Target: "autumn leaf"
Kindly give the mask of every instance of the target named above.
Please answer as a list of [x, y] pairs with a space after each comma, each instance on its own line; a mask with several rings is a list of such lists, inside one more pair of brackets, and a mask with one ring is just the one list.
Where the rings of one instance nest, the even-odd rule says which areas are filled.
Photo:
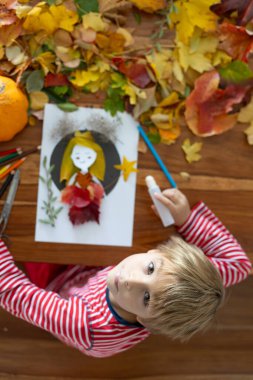
[[219, 41], [220, 39], [219, 49], [223, 50], [227, 53], [234, 59], [241, 60], [247, 62], [249, 54], [253, 52], [253, 35], [243, 27], [240, 27], [229, 23], [223, 22], [219, 27]]
[[65, 75], [61, 73], [56, 74], [50, 73], [48, 73], [45, 77], [44, 83], [44, 87], [49, 87], [60, 86], [69, 85], [69, 82], [66, 76], [67, 75]]
[[165, 9], [167, 5], [167, 2], [164, 0], [130, 0], [130, 2], [136, 6], [139, 9], [148, 13], [154, 13], [158, 11], [159, 10]]
[[240, 25], [245, 25], [253, 19], [253, 0], [221, 0], [221, 4], [215, 4], [211, 6], [211, 10], [217, 14], [217, 15], [226, 17], [230, 15], [231, 17], [235, 11], [237, 14], [237, 23]]
[[226, 83], [238, 83], [242, 82], [246, 83], [247, 80], [253, 77], [253, 73], [249, 68], [249, 66], [245, 63], [241, 61], [233, 61], [226, 66], [219, 69], [219, 73], [222, 79], [226, 81]]
[[45, 3], [41, 2], [31, 9], [26, 18], [23, 24], [24, 29], [30, 32], [38, 32], [41, 30], [45, 30], [48, 35], [53, 33], [60, 28], [67, 31], [73, 31], [75, 25], [78, 21], [78, 16], [75, 12], [68, 9], [63, 5], [52, 5], [48, 8]]
[[118, 70], [122, 73], [134, 84], [140, 88], [144, 89], [145, 88], [152, 83], [152, 81], [150, 77], [147, 69], [147, 65], [141, 63], [128, 61], [126, 62], [122, 60], [119, 64], [118, 66]]
[[196, 39], [192, 38], [190, 46], [185, 45], [179, 41], [177, 45], [178, 49], [178, 53], [179, 63], [186, 72], [190, 67], [191, 68], [200, 73], [202, 73], [205, 71], [209, 71], [213, 68], [212, 63], [212, 57], [211, 53], [213, 53], [216, 51], [218, 44], [218, 38], [211, 36], [210, 37], [202, 38], [196, 37]]
[[127, 16], [125, 14], [126, 11], [131, 9], [132, 5], [128, 0], [99, 0], [99, 10], [102, 15], [108, 19], [114, 21], [118, 24], [123, 24], [125, 21]]
[[181, 147], [182, 147], [183, 151], [184, 151], [186, 160], [190, 163], [198, 161], [201, 159], [201, 155], [200, 153], [203, 144], [200, 142], [196, 142], [192, 144], [191, 143], [189, 139], [185, 139]]
[[88, 29], [90, 28], [97, 32], [102, 32], [107, 30], [109, 26], [108, 23], [104, 22], [102, 18], [102, 15], [98, 13], [90, 12], [82, 17], [82, 21], [84, 29]]
[[40, 54], [36, 57], [34, 58], [34, 62], [38, 62], [43, 70], [45, 75], [46, 74], [49, 72], [54, 73], [55, 71], [55, 55], [51, 52], [47, 51]]
[[35, 111], [38, 111], [44, 109], [44, 107], [49, 101], [47, 94], [41, 91], [35, 91], [30, 93], [30, 108]]
[[177, 34], [177, 41], [181, 41], [184, 45], [188, 45], [190, 39], [197, 28], [206, 32], [215, 32], [217, 25], [217, 21], [218, 17], [210, 11], [209, 7], [217, 1], [213, 0], [207, 0], [203, 1], [197, 0], [183, 1], [179, 0], [174, 2], [173, 3], [173, 9], [169, 16], [170, 21], [173, 26], [174, 24]]
[[253, 95], [250, 101], [245, 107], [241, 108], [241, 109], [238, 116], [238, 121], [242, 123], [250, 123], [253, 119]]
[[245, 130], [244, 131], [244, 132], [247, 136], [247, 140], [249, 144], [249, 145], [253, 145], [253, 122], [252, 121], [250, 127], [249, 127]]
[[136, 168], [134, 168], [134, 166], [136, 163], [136, 161], [128, 161], [126, 157], [124, 156], [123, 155], [123, 160], [122, 164], [118, 165], [114, 165], [115, 168], [122, 171], [123, 177], [125, 182], [126, 181], [127, 181], [129, 176], [132, 172], [136, 172], [139, 170]]
[[240, 103], [243, 100], [248, 89], [246, 86], [242, 87], [238, 85], [230, 85], [223, 89], [219, 89], [220, 76], [217, 71], [213, 71], [205, 73], [196, 80], [194, 89], [186, 100], [186, 106], [185, 117], [188, 126], [194, 134], [204, 137], [222, 133], [231, 128], [235, 125], [237, 118], [237, 114], [229, 114], [229, 112], [233, 111], [233, 106]]
[[21, 24], [19, 21], [15, 23], [10, 25], [3, 26], [1, 27], [0, 38], [0, 44], [1, 44], [8, 47], [9, 46], [12, 44], [21, 33], [22, 29]]

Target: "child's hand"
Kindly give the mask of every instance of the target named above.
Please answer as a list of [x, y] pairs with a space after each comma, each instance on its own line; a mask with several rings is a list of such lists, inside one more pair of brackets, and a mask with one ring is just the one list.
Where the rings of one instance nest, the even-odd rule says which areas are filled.
[[[162, 192], [162, 194], [155, 194], [155, 197], [169, 209], [175, 221], [175, 225], [180, 226], [185, 222], [190, 214], [191, 211], [189, 203], [186, 197], [182, 192], [177, 189], [173, 188], [174, 189], [167, 189]], [[155, 207], [153, 204], [152, 208], [157, 215], [157, 212]]]

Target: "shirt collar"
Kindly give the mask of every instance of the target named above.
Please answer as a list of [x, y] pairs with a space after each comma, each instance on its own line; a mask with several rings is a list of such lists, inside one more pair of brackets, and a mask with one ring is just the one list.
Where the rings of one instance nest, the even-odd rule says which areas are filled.
[[111, 303], [109, 295], [109, 289], [107, 286], [106, 291], [106, 300], [109, 308], [111, 312], [117, 321], [122, 324], [131, 327], [135, 327], [144, 328], [144, 326], [139, 323], [140, 322], [132, 323], [131, 323], [122, 318], [114, 309]]

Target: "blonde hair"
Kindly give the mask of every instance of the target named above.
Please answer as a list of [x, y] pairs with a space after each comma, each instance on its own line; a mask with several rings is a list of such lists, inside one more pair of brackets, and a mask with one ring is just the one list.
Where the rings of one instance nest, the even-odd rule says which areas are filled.
[[186, 341], [195, 333], [206, 329], [214, 319], [217, 310], [223, 302], [225, 293], [221, 277], [218, 271], [201, 250], [195, 246], [187, 243], [179, 237], [172, 237], [168, 242], [158, 246], [159, 253], [163, 258], [163, 265], [159, 277], [159, 290], [150, 301], [150, 306], [153, 317], [148, 319], [142, 319], [142, 323], [153, 333], [158, 333], [166, 335], [171, 338]]
[[101, 147], [95, 142], [93, 137], [90, 131], [76, 131], [74, 137], [70, 139], [70, 140], [65, 150], [62, 161], [60, 172], [60, 181], [69, 180], [73, 174], [79, 171], [79, 169], [75, 167], [72, 161], [71, 157], [71, 153], [75, 145], [80, 145], [89, 148], [93, 150], [97, 153], [97, 157], [93, 165], [89, 168], [89, 172], [103, 182], [105, 171], [105, 159], [103, 151]]

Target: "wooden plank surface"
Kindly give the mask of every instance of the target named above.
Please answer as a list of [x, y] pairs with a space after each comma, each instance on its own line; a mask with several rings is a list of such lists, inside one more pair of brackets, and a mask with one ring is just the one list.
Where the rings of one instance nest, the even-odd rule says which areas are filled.
[[[186, 136], [194, 140], [199, 140], [191, 135], [186, 127], [182, 127], [182, 134], [178, 142], [171, 146], [159, 144], [156, 148], [171, 172], [179, 187], [188, 197], [192, 205], [202, 198], [237, 238], [253, 260], [253, 237], [252, 230], [253, 208], [252, 204], [253, 174], [252, 148], [247, 143], [243, 132], [244, 126], [240, 125], [223, 135], [202, 140], [204, 144], [202, 152], [203, 157], [201, 161], [191, 164], [186, 163], [180, 145]], [[23, 261], [27, 260], [66, 263], [80, 263], [92, 265], [102, 265], [115, 264], [133, 252], [140, 252], [153, 247], [160, 242], [166, 239], [176, 231], [173, 227], [165, 230], [150, 208], [151, 202], [147, 192], [144, 180], [146, 175], [151, 174], [155, 176], [162, 188], [169, 187], [169, 184], [149, 151], [145, 153], [139, 153], [137, 181], [133, 246], [129, 248], [96, 246], [69, 244], [39, 243], [34, 241], [39, 164], [39, 154], [30, 155], [22, 167], [21, 182], [6, 232], [10, 236], [12, 252], [16, 260]], [[18, 146], [28, 149], [40, 143], [42, 128], [40, 124], [34, 127], [28, 127], [23, 131], [11, 142], [0, 145], [1, 149]], [[190, 179], [186, 180], [179, 174], [184, 171], [190, 174]], [[125, 203], [122, 199], [122, 208]]]
[[225, 307], [218, 314], [216, 323], [210, 331], [195, 337], [187, 343], [174, 342], [160, 336], [153, 336], [136, 346], [135, 348], [110, 358], [98, 359], [90, 358], [71, 348], [64, 345], [49, 334], [9, 315], [5, 311], [0, 311], [0, 379], [39, 380], [101, 379], [106, 380], [123, 379], [144, 380], [251, 380], [253, 376], [253, 299], [252, 295], [253, 281], [253, 275], [249, 279], [229, 290]]

